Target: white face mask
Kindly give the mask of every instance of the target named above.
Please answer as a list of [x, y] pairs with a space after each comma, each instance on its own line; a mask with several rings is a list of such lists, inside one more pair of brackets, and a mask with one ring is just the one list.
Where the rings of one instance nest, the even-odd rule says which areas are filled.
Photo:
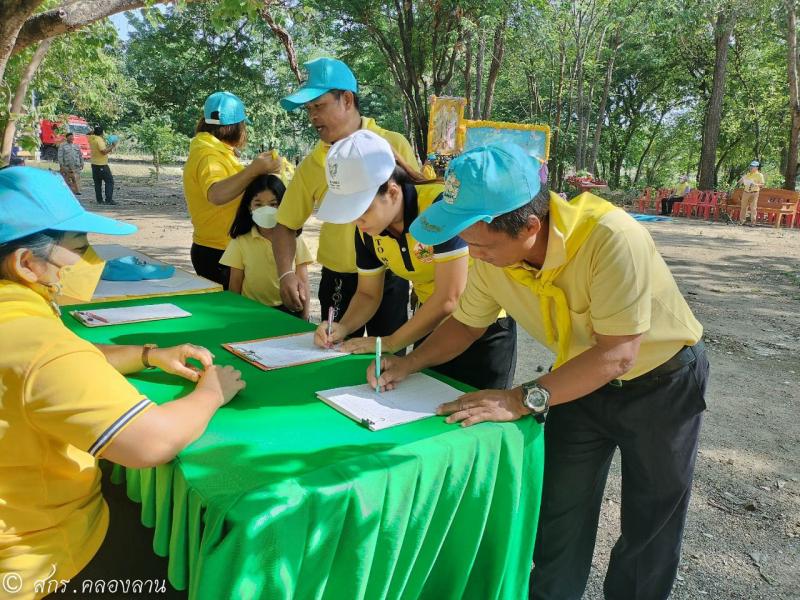
[[263, 206], [253, 210], [252, 215], [253, 221], [259, 226], [266, 229], [270, 229], [275, 227], [277, 223], [277, 208], [270, 206]]

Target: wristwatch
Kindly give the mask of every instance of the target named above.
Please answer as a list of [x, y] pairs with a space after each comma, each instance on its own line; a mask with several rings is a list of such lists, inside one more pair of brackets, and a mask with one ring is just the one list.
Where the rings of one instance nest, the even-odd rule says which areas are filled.
[[149, 343], [143, 345], [142, 350], [141, 361], [145, 369], [151, 369], [155, 368], [149, 361], [149, 355], [152, 350], [159, 347], [155, 344]]
[[549, 410], [550, 398], [550, 392], [535, 380], [521, 384], [523, 395], [523, 405], [530, 410], [534, 418], [540, 423], [544, 423]]

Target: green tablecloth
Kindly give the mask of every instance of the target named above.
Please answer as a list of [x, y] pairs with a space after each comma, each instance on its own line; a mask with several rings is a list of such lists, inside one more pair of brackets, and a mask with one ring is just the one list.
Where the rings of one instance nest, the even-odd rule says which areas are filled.
[[[220, 344], [308, 330], [313, 326], [228, 292], [112, 303], [116, 306], [171, 302], [193, 313], [191, 318], [86, 329], [66, 313], [63, 321], [82, 337], [98, 343], [136, 344], [150, 342], [165, 346], [188, 342], [204, 345], [215, 353], [217, 362], [240, 368], [248, 388], [214, 416], [205, 434], [165, 467], [123, 470], [129, 497], [142, 504], [142, 523], [154, 529], [154, 551], [169, 558], [169, 580], [178, 589], [188, 588], [191, 599], [293, 599], [472, 598], [525, 598], [538, 516], [543, 460], [543, 431], [532, 418], [509, 424], [483, 424], [465, 429], [436, 417], [373, 433], [316, 399], [317, 390], [362, 382], [369, 357], [355, 356], [264, 373], [220, 348]], [[191, 385], [159, 371], [146, 371], [130, 377], [134, 386], [160, 404], [189, 392]]]

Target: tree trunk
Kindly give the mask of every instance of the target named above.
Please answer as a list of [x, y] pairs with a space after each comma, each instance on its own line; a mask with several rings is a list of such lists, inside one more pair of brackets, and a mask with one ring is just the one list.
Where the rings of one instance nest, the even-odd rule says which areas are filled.
[[652, 146], [661, 128], [662, 123], [667, 111], [665, 110], [661, 115], [657, 123], [639, 160], [632, 184], [635, 187], [639, 179], [644, 161]]
[[699, 189], [711, 190], [715, 189], [715, 173], [716, 153], [719, 137], [724, 91], [724, 85], [729, 44], [735, 22], [735, 15], [731, 10], [720, 12], [717, 18], [714, 29], [716, 55], [711, 95], [707, 109], [703, 137], [698, 182]]
[[[588, 160], [589, 147], [588, 140], [590, 128], [590, 120], [592, 107], [594, 102], [594, 98], [596, 86], [597, 77], [591, 77], [590, 80], [588, 97], [584, 104], [584, 112], [581, 145], [581, 162], [584, 166], [584, 168], [595, 174], [595, 172]], [[603, 30], [597, 45], [594, 64], [598, 66], [600, 59], [606, 36], [608, 29], [607, 25]]]
[[786, 161], [784, 188], [790, 190], [795, 190], [795, 183], [797, 174], [798, 152], [798, 137], [800, 133], [800, 94], [798, 90], [798, 68], [797, 45], [796, 14], [795, 0], [787, 0], [787, 65], [790, 103], [791, 125], [789, 143]]
[[559, 44], [559, 75], [556, 94], [555, 95], [555, 114], [551, 139], [550, 158], [549, 171], [555, 175], [551, 184], [554, 189], [559, 189], [560, 185], [559, 173], [557, 167], [557, 153], [560, 131], [562, 108], [562, 99], [564, 78], [566, 62], [566, 51], [564, 43], [562, 39]]
[[480, 119], [481, 111], [482, 88], [483, 82], [483, 66], [485, 54], [486, 40], [485, 30], [481, 30], [480, 34], [478, 50], [476, 58], [475, 98], [472, 114], [472, 118], [476, 120]]
[[10, 156], [16, 131], [17, 115], [21, 114], [23, 110], [24, 102], [30, 83], [49, 49], [53, 41], [53, 38], [49, 38], [42, 41], [36, 49], [30, 61], [23, 72], [21, 76], [11, 103], [9, 118], [4, 131], [1, 145], [0, 146], [0, 164], [7, 164]]
[[577, 57], [576, 90], [576, 111], [578, 116], [575, 152], [575, 166], [576, 172], [583, 170], [584, 166], [582, 160], [582, 133], [585, 125], [584, 120], [583, 104], [584, 98], [583, 89], [584, 69], [583, 64], [585, 55], [580, 52]]
[[622, 34], [621, 27], [617, 27], [611, 53], [608, 60], [605, 77], [604, 86], [598, 109], [598, 112], [593, 141], [590, 157], [588, 163], [588, 168], [595, 172], [600, 143], [602, 129], [604, 122], [607, 104], [609, 96], [611, 82], [613, 75], [613, 69], [616, 56], [622, 44]]
[[498, 25], [495, 31], [493, 45], [492, 56], [485, 94], [485, 100], [483, 105], [482, 120], [489, 120], [491, 117], [495, 87], [502, 63], [504, 53], [505, 35], [508, 19], [508, 15], [505, 15], [502, 22]]
[[472, 75], [471, 71], [472, 67], [472, 50], [473, 32], [468, 30], [465, 37], [465, 58], [464, 73], [465, 95], [467, 111], [471, 111]]
[[0, 35], [0, 81], [3, 81], [6, 66], [15, 46], [19, 33], [29, 16], [36, 10], [43, 0], [0, 0]]

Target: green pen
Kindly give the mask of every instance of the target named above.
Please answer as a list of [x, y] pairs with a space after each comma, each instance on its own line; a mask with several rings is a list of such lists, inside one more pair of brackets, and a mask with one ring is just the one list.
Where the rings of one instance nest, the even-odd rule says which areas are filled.
[[375, 350], [375, 360], [376, 368], [375, 366], [376, 380], [376, 387], [375, 389], [376, 393], [380, 393], [380, 387], [379, 380], [380, 376], [381, 360], [381, 337], [377, 337], [376, 341]]

